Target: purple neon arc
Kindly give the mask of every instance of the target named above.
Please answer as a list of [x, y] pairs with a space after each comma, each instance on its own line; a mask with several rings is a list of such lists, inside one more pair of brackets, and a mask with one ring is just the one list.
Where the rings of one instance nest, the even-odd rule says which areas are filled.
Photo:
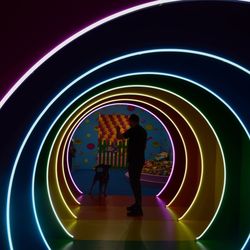
[[[95, 109], [88, 114], [82, 119], [81, 119], [75, 127], [69, 140], [69, 141], [72, 140], [73, 136], [73, 135], [80, 125], [86, 119], [92, 114], [97, 111], [104, 108], [113, 106], [122, 105], [128, 105], [136, 107], [145, 111], [151, 115], [160, 122], [163, 127], [168, 135], [171, 143], [171, 145], [173, 152], [173, 160], [171, 172], [168, 179], [166, 183], [159, 193], [156, 195], [157, 197], [164, 191], [168, 184], [172, 176], [175, 165], [175, 150], [173, 140], [168, 130], [162, 121], [154, 114], [150, 111], [141, 106], [129, 103], [125, 103], [124, 102], [120, 103], [114, 103], [103, 105]], [[69, 172], [70, 177], [75, 187], [83, 194], [85, 193], [77, 186], [77, 185], [73, 179], [73, 178], [69, 169], [69, 165], [67, 161], [67, 168]], [[67, 148], [67, 154], [69, 151], [69, 144]]]
[[[71, 182], [79, 193], [79, 195], [83, 195], [83, 193], [79, 188], [74, 181], [73, 177], [72, 177], [69, 164], [69, 160], [67, 156], [66, 165], [67, 163], [67, 169]], [[69, 154], [70, 142], [72, 138], [72, 135], [70, 139], [68, 142], [66, 153], [67, 153], [66, 155], [68, 156]], [[76, 196], [75, 198], [77, 199]], [[70, 186], [69, 184], [68, 186]]]

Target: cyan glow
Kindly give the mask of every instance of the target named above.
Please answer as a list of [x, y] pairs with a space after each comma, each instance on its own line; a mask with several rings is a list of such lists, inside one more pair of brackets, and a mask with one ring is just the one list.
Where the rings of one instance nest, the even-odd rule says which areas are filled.
[[[204, 56], [212, 58], [217, 60], [222, 61], [235, 67], [241, 70], [250, 75], [250, 71], [239, 65], [226, 59], [210, 54], [198, 51], [179, 49], [159, 49], [157, 50], [150, 50], [133, 53], [120, 57], [114, 59], [104, 63], [90, 70], [73, 81], [70, 84], [57, 94], [41, 113], [31, 127], [24, 140], [24, 142], [21, 146], [15, 161], [13, 169], [11, 175], [8, 189], [6, 214], [7, 218], [7, 230], [9, 242], [12, 242], [10, 234], [9, 213], [9, 206], [11, 189], [15, 171], [16, 166], [18, 161], [20, 157], [20, 153], [23, 149], [23, 148], [27, 141], [26, 137], [29, 137], [32, 132], [34, 128], [38, 122], [54, 102], [68, 89], [73, 85], [83, 78], [97, 70], [107, 65], [123, 59], [125, 59], [134, 56], [138, 56], [144, 54], [152, 53], [169, 52], [173, 52], [186, 53]], [[215, 96], [226, 105], [235, 116], [238, 120], [244, 129], [247, 134], [250, 140], [250, 135], [247, 129], [241, 120], [235, 112], [226, 102], [213, 92], [205, 87], [195, 82], [191, 82], [194, 84], [206, 90]], [[88, 91], [95, 88], [101, 84], [97, 84], [89, 89]], [[9, 244], [12, 246], [12, 243]]]
[[245, 242], [241, 249], [241, 250], [245, 250], [246, 249], [247, 250], [247, 248], [246, 248], [248, 244], [249, 241], [250, 243], [250, 232], [248, 236], [248, 237]]

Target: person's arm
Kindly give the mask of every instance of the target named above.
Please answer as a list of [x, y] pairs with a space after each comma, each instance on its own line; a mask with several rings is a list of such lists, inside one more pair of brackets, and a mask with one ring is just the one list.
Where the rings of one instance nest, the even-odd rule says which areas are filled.
[[116, 128], [116, 138], [119, 139], [125, 139], [123, 135], [124, 134], [121, 134], [120, 128], [118, 125]]

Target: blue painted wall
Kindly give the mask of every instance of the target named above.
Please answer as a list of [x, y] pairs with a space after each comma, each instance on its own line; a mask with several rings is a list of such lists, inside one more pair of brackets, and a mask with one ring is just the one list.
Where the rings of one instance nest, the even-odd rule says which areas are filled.
[[92, 169], [93, 166], [96, 165], [97, 160], [98, 144], [98, 118], [99, 114], [119, 114], [130, 115], [134, 113], [140, 116], [140, 123], [146, 130], [148, 134], [147, 148], [146, 149], [145, 156], [147, 160], [153, 159], [155, 155], [164, 151], [168, 152], [170, 155], [170, 160], [172, 160], [172, 146], [168, 135], [165, 129], [159, 121], [152, 115], [143, 109], [137, 107], [126, 105], [116, 105], [103, 108], [93, 113], [83, 120], [79, 126], [76, 130], [73, 135], [74, 142], [76, 150], [76, 155], [73, 159], [73, 169]]

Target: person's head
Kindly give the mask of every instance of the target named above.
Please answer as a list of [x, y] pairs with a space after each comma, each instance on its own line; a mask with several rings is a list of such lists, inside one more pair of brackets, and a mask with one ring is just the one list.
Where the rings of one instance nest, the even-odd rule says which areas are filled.
[[133, 127], [137, 126], [138, 125], [140, 120], [138, 115], [134, 114], [132, 114], [131, 116], [130, 114], [129, 120], [130, 126]]

